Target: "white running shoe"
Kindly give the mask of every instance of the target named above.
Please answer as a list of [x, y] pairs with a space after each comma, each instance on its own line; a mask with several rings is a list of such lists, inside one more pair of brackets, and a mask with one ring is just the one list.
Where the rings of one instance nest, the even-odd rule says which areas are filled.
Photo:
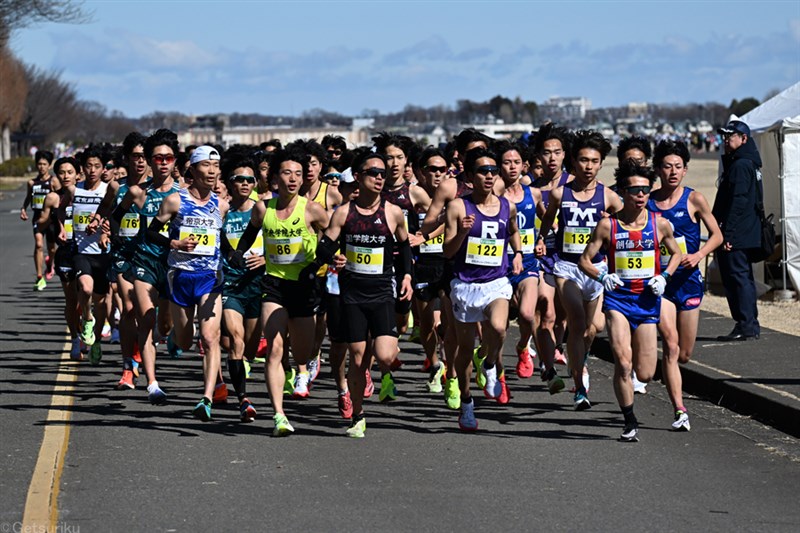
[[689, 418], [687, 412], [682, 410], [677, 410], [675, 413], [675, 420], [672, 424], [673, 430], [678, 431], [684, 431], [688, 432], [691, 428]]
[[486, 378], [486, 382], [483, 389], [484, 393], [487, 398], [496, 398], [502, 393], [502, 386], [498, 380], [497, 371], [497, 366], [494, 364], [491, 368], [487, 368], [484, 363], [482, 366], [482, 370]]
[[293, 396], [298, 397], [305, 398], [309, 396], [309, 372], [301, 372], [297, 374], [294, 389]]
[[635, 371], [632, 371], [632, 378], [634, 393], [641, 394], [647, 394], [646, 386], [647, 384], [638, 380]]
[[320, 369], [320, 357], [319, 355], [311, 359], [307, 364], [307, 368], [309, 376], [309, 383], [313, 383], [317, 377], [319, 373]]

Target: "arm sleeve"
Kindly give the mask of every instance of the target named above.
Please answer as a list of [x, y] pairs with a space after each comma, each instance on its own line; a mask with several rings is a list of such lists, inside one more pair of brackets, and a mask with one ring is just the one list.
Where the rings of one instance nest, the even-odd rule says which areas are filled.
[[157, 217], [153, 217], [152, 221], [147, 228], [146, 235], [147, 240], [152, 243], [164, 248], [169, 248], [171, 240], [170, 238], [161, 234], [160, 231], [163, 227], [164, 223], [159, 221]]
[[395, 259], [395, 268], [401, 276], [410, 275], [412, 274], [413, 264], [412, 252], [410, 244], [408, 240], [397, 243], [398, 247], [398, 254]]

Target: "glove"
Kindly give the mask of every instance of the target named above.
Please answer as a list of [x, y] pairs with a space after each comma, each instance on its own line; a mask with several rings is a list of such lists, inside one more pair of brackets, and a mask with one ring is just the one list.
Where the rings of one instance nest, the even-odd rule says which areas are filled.
[[602, 283], [606, 292], [612, 292], [618, 287], [624, 285], [618, 274], [614, 273], [609, 274], [603, 273], [598, 280], [601, 284]]
[[659, 275], [650, 279], [647, 284], [650, 289], [654, 295], [659, 296], [663, 295], [667, 282], [663, 275]]
[[231, 267], [240, 270], [247, 270], [246, 260], [244, 259], [244, 255], [245, 251], [239, 250], [235, 250], [231, 252], [228, 261]]

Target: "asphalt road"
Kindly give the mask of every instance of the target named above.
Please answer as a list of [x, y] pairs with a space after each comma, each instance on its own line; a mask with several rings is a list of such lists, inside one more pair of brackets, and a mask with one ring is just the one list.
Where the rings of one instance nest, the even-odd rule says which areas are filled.
[[[388, 406], [377, 403], [377, 393], [367, 405], [367, 437], [360, 441], [344, 437], [346, 423], [338, 417], [332, 379], [321, 375], [308, 399], [287, 401], [287, 412], [297, 432], [291, 438], [271, 439], [272, 422], [262, 378], [247, 383], [260, 417], [254, 424], [240, 424], [235, 404], [213, 409], [214, 422], [204, 424], [192, 418], [191, 409], [200, 396], [201, 360], [192, 353], [179, 360], [159, 359], [160, 382], [171, 398], [167, 406], [150, 406], [143, 388], [127, 392], [114, 391], [121, 363], [117, 347], [107, 347], [100, 367], [67, 365], [76, 372], [65, 462], [57, 488], [57, 524], [61, 531], [259, 531], [264, 530], [357, 531], [622, 530], [665, 531], [796, 530], [799, 522], [800, 452], [797, 439], [697, 398], [687, 399], [693, 423], [691, 433], [669, 432], [673, 412], [661, 384], [650, 384], [648, 395], [636, 397], [641, 443], [618, 443], [622, 420], [611, 387], [612, 365], [597, 359], [590, 360], [592, 410], [573, 412], [570, 393], [550, 396], [538, 378], [524, 381], [509, 375], [513, 403], [501, 407], [475, 390], [479, 433], [462, 435], [457, 429], [457, 414], [426, 392], [418, 346], [403, 343], [405, 367], [396, 374], [401, 397]], [[13, 193], [0, 202], [0, 231], [3, 261], [0, 270], [0, 453], [0, 530], [10, 531], [20, 522], [46, 426], [47, 416], [65, 342], [60, 287], [52, 282], [43, 293], [33, 293], [30, 225], [11, 212], [22, 200]], [[513, 332], [505, 353], [512, 353]]]

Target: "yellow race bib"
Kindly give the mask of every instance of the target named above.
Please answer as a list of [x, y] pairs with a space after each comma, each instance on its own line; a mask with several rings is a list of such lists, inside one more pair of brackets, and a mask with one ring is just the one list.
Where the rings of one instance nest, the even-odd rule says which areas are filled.
[[212, 229], [181, 226], [179, 229], [179, 239], [182, 240], [192, 237], [197, 243], [195, 247], [192, 251], [186, 253], [197, 255], [209, 256], [214, 255], [216, 247], [216, 231]]
[[615, 260], [615, 271], [622, 280], [645, 279], [652, 278], [655, 274], [655, 250], [648, 250], [646, 251], [618, 251], [614, 252]]
[[505, 243], [505, 239], [483, 239], [476, 237], [468, 237], [467, 250], [465, 263], [482, 266], [500, 266], [502, 263], [502, 259]]
[[347, 243], [345, 253], [347, 261], [345, 268], [355, 273], [370, 275], [375, 275], [382, 274], [384, 269], [384, 248], [357, 247]]

